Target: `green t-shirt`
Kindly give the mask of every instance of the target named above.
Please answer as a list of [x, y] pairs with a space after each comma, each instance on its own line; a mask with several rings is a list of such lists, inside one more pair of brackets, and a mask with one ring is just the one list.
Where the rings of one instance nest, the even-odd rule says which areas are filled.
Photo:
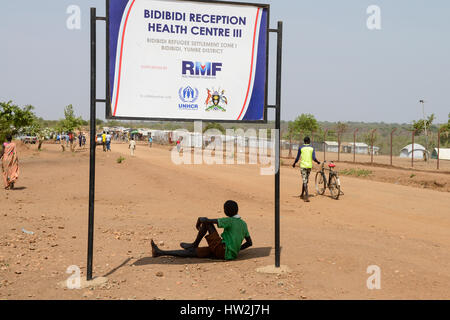
[[218, 227], [225, 229], [221, 236], [222, 238], [222, 242], [225, 243], [225, 260], [232, 260], [236, 258], [240, 250], [242, 242], [245, 238], [249, 236], [247, 225], [241, 218], [236, 218], [229, 217], [218, 219]]

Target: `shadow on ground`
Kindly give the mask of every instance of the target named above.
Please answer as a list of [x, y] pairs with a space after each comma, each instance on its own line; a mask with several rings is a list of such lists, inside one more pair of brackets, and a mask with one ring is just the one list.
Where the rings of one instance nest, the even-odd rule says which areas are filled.
[[9, 191], [17, 191], [26, 190], [27, 188], [23, 186], [21, 187], [14, 187], [13, 189], [9, 189]]
[[107, 277], [114, 273], [119, 269], [127, 264], [131, 259], [132, 258], [127, 258], [125, 261], [118, 266], [113, 269], [104, 275], [103, 276], [103, 277]]
[[[189, 264], [196, 264], [209, 263], [220, 262], [223, 260], [211, 259], [189, 258], [183, 258], [163, 256], [164, 257], [156, 257], [158, 258], [148, 257], [142, 258], [133, 263], [134, 266], [138, 266], [164, 264], [180, 265]], [[272, 248], [270, 247], [261, 247], [259, 248], [250, 248], [240, 252], [238, 258], [234, 261], [248, 260], [252, 259], [265, 257], [269, 256]]]

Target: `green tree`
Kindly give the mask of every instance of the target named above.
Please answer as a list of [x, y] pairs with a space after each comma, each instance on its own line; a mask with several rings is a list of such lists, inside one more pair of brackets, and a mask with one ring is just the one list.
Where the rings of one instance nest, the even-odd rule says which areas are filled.
[[225, 128], [219, 123], [213, 122], [215, 123], [208, 123], [203, 130], [203, 133], [210, 129], [215, 129], [219, 130], [222, 134], [225, 134]]
[[6, 102], [0, 102], [0, 142], [3, 143], [7, 135], [15, 135], [19, 133], [24, 128], [30, 126], [37, 121], [37, 118], [33, 112], [34, 107], [30, 105], [21, 108], [13, 103], [14, 102], [10, 101]]
[[372, 136], [372, 132], [369, 132], [365, 134], [364, 133], [363, 138], [365, 143], [370, 147], [373, 145], [371, 144], [375, 145], [378, 139], [378, 134], [376, 133], [375, 132]]
[[293, 123], [292, 128], [292, 129], [294, 133], [298, 133], [302, 132], [306, 135], [311, 135], [313, 131], [314, 132], [317, 132], [319, 129], [319, 125], [317, 121], [313, 115], [311, 114], [302, 114], [296, 118]]
[[336, 125], [336, 130], [339, 134], [340, 131], [341, 134], [345, 133], [348, 129], [348, 125], [346, 123], [338, 122]]
[[440, 143], [443, 147], [447, 147], [450, 146], [450, 114], [449, 112], [448, 119], [448, 123], [440, 126], [439, 129], [441, 133], [440, 138]]
[[83, 124], [83, 119], [80, 117], [76, 117], [73, 108], [74, 107], [70, 104], [71, 105], [66, 106], [64, 112], [65, 118], [61, 120], [57, 126], [60, 132], [74, 132], [75, 128], [80, 130], [80, 128]]
[[426, 120], [422, 119], [417, 121], [413, 121], [413, 129], [417, 131], [416, 132], [415, 135], [419, 135], [425, 132], [425, 126], [429, 133], [430, 131], [430, 129], [435, 118], [435, 116], [436, 115], [432, 114]]
[[288, 157], [291, 158], [292, 156], [292, 141], [294, 134], [295, 136], [296, 131], [296, 127], [295, 122], [289, 122], [287, 131], [287, 135], [289, 139], [289, 152]]

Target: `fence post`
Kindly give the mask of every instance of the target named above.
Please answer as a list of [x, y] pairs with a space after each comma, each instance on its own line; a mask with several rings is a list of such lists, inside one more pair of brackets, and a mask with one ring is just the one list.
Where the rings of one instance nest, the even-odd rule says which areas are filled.
[[289, 135], [289, 156], [287, 157], [292, 158], [292, 132], [290, 132]]
[[378, 129], [374, 129], [373, 131], [372, 129], [371, 138], [371, 164], [373, 164], [374, 147], [374, 134], [377, 130]]
[[356, 133], [357, 133], [359, 129], [357, 129], [359, 128], [355, 129], [354, 134], [354, 138], [353, 153], [353, 161], [355, 164], [356, 160]]
[[392, 160], [393, 156], [393, 136], [394, 132], [398, 129], [396, 128], [395, 128], [391, 131], [390, 138], [390, 163], [391, 167], [393, 164]]
[[338, 163], [340, 160], [340, 153], [341, 137], [342, 131], [338, 131]]
[[412, 148], [411, 159], [412, 157], [411, 164], [413, 168], [414, 166], [414, 146], [415, 138], [415, 134], [417, 130], [413, 130], [412, 133]]
[[440, 158], [440, 139], [441, 131], [443, 131], [443, 128], [442, 128], [438, 130], [437, 139], [438, 139], [437, 144], [437, 170], [439, 170]]
[[326, 161], [326, 143], [325, 143], [328, 130], [329, 129], [325, 129], [324, 134], [323, 145], [324, 149], [323, 153], [324, 151], [324, 160], [322, 161]]

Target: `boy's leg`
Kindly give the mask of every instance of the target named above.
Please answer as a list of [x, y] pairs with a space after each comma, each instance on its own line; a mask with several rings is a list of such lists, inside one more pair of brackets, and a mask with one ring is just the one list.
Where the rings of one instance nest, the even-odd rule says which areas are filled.
[[303, 188], [305, 194], [304, 198], [303, 198], [305, 202], [309, 202], [308, 187], [309, 174], [310, 170], [306, 169], [302, 169]]
[[151, 241], [152, 251], [152, 256], [155, 257], [164, 256], [187, 257], [198, 257], [197, 254], [196, 249], [194, 248], [187, 250], [173, 250], [169, 251], [169, 250], [166, 251], [159, 249], [152, 239]]
[[305, 194], [303, 198], [305, 202], [309, 202], [310, 200], [309, 201], [308, 188], [307, 183], [304, 183]]
[[180, 243], [181, 247], [187, 250], [198, 247], [201, 241], [208, 231], [210, 235], [211, 234], [217, 232], [213, 224], [209, 223], [201, 223], [199, 231], [195, 240], [193, 243]]
[[302, 191], [300, 197], [301, 198], [303, 198], [304, 197], [305, 187], [303, 183], [303, 178], [302, 181]]

